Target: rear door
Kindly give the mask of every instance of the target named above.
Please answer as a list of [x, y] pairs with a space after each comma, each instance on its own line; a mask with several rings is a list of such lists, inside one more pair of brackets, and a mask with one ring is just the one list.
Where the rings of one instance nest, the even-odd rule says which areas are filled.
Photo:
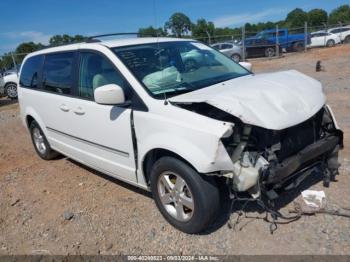
[[324, 45], [324, 36], [321, 35], [321, 33], [314, 33], [316, 34], [312, 34], [311, 45], [312, 46], [320, 46]]
[[94, 89], [105, 84], [114, 83], [123, 86], [124, 82], [120, 81], [121, 77], [109, 60], [98, 53], [80, 52], [55, 55], [48, 55], [45, 60], [43, 71], [44, 88], [47, 92], [54, 93], [49, 101], [45, 101], [47, 110], [46, 118], [47, 128], [51, 145], [76, 160], [110, 175], [117, 177], [132, 183], [136, 182], [135, 164], [130, 121], [131, 109], [109, 105], [101, 105], [94, 102], [93, 93]]

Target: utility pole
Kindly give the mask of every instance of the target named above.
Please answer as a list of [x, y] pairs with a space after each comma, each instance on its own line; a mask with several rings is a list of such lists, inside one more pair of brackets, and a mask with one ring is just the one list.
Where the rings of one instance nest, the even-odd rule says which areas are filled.
[[277, 24], [276, 27], [276, 57], [279, 57], [280, 54], [279, 53], [280, 48], [279, 47], [279, 28]]
[[18, 76], [18, 71], [17, 64], [15, 60], [15, 58], [13, 52], [11, 52], [11, 55], [14, 67], [16, 70]]
[[305, 53], [307, 51], [308, 39], [308, 24], [309, 23], [305, 22], [304, 29], [304, 47], [305, 51], [304, 49]]
[[242, 30], [242, 61], [245, 61], [246, 57], [245, 42], [245, 25], [243, 25]]

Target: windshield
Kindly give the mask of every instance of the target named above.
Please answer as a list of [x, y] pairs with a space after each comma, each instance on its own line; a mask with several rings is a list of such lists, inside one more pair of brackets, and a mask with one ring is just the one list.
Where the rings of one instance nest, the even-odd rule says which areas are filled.
[[250, 74], [250, 72], [224, 55], [212, 48], [198, 42], [182, 41], [176, 42], [167, 42], [147, 44], [132, 46], [113, 48], [115, 53], [135, 76], [147, 89], [155, 98], [162, 98], [166, 95], [168, 97], [200, 89], [221, 82], [242, 76]]

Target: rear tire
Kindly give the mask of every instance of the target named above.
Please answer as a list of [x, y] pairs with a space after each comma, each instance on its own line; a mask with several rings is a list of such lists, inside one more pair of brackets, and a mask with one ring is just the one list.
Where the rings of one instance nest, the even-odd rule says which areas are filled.
[[350, 35], [346, 36], [344, 40], [344, 44], [350, 44]]
[[34, 119], [31, 123], [29, 128], [33, 144], [35, 149], [37, 153], [42, 159], [46, 160], [50, 160], [57, 157], [60, 154], [53, 150], [52, 150], [45, 136], [37, 122]]
[[204, 230], [216, 220], [220, 207], [220, 193], [214, 177], [202, 175], [198, 173], [191, 167], [182, 161], [172, 157], [162, 157], [153, 165], [151, 173], [151, 190], [157, 206], [161, 213], [168, 222], [180, 231], [191, 234], [198, 233]]
[[326, 46], [329, 47], [334, 47], [335, 45], [335, 41], [331, 39], [327, 41]]

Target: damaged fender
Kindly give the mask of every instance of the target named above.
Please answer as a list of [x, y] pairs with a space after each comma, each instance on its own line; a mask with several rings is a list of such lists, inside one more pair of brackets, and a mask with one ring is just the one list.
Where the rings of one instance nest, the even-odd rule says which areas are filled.
[[179, 111], [183, 114], [183, 120], [188, 114], [192, 117], [187, 121], [177, 121], [151, 113], [135, 112], [135, 127], [138, 149], [139, 161], [138, 166], [141, 167], [147, 153], [154, 149], [163, 149], [168, 150], [180, 156], [190, 163], [199, 173], [208, 173], [225, 170], [229, 171], [233, 169], [233, 164], [221, 140], [222, 137], [231, 135], [233, 124], [212, 119], [198, 115], [194, 118], [192, 113], [177, 108], [169, 104], [169, 108]]

